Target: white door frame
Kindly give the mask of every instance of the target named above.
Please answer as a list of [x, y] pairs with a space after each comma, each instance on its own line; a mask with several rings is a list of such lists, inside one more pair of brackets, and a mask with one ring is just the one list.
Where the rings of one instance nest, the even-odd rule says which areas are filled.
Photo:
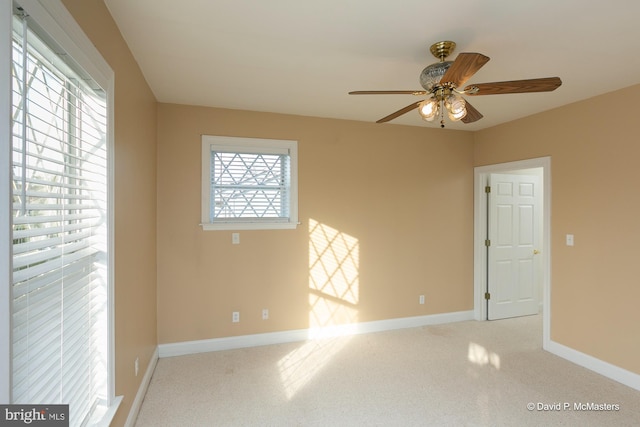
[[551, 235], [550, 231], [551, 219], [551, 157], [546, 157], [484, 166], [474, 167], [474, 319], [479, 320], [486, 320], [487, 315], [485, 298], [487, 267], [486, 249], [485, 245], [487, 221], [487, 204], [485, 188], [488, 177], [491, 173], [504, 173], [523, 169], [538, 168], [543, 168], [543, 240], [541, 256], [542, 260], [542, 289], [543, 321], [543, 348], [547, 349], [550, 339], [550, 316], [551, 300], [550, 296], [551, 284]]

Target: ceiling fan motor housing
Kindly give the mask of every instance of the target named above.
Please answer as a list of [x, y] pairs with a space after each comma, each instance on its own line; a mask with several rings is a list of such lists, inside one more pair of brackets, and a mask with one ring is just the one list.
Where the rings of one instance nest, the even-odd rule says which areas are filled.
[[453, 62], [454, 61], [445, 61], [432, 64], [423, 69], [420, 75], [420, 84], [426, 91], [431, 92], [436, 85], [440, 83], [441, 79], [447, 71]]

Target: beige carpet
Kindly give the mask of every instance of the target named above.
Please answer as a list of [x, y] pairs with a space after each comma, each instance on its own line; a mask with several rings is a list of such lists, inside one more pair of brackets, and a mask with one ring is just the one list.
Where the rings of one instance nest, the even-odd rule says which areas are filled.
[[[601, 376], [542, 350], [541, 315], [491, 322], [466, 322], [298, 343], [284, 344], [160, 359], [135, 426], [461, 426], [640, 426], [640, 392]], [[589, 410], [589, 405], [618, 405], [619, 410]], [[560, 406], [560, 411], [548, 406], [541, 410], [541, 404]]]

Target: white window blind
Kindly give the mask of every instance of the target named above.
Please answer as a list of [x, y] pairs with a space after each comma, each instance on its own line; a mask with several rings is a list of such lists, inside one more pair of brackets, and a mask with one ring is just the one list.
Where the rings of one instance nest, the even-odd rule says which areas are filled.
[[297, 143], [293, 141], [270, 140], [243, 138], [203, 136], [203, 225], [205, 229], [226, 228], [243, 228], [247, 229], [272, 228], [293, 228], [297, 223]]
[[12, 308], [12, 402], [30, 404], [70, 404], [70, 426], [87, 424], [108, 399], [108, 232], [107, 107], [104, 93], [64, 56], [39, 30], [33, 30], [30, 19], [19, 12], [14, 19], [12, 67], [12, 213], [13, 247]]
[[289, 159], [288, 154], [255, 154], [219, 151], [214, 148], [212, 154], [212, 221], [231, 218], [276, 218], [288, 220], [288, 205], [287, 201], [289, 188]]

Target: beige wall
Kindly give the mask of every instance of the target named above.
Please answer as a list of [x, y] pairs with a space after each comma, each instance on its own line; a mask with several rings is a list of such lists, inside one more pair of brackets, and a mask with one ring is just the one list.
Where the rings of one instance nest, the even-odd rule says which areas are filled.
[[[63, 0], [64, 4], [115, 72], [115, 311], [115, 338], [116, 394], [125, 397], [113, 423], [114, 426], [124, 425], [128, 413], [150, 359], [157, 345], [156, 322], [156, 232], [155, 228], [156, 208], [156, 106], [155, 99], [103, 2], [99, 0]], [[137, 356], [140, 361], [140, 374], [135, 378], [133, 365]]]
[[[640, 311], [637, 307], [640, 297], [640, 246], [637, 239], [640, 234], [640, 169], [638, 165], [640, 146], [638, 131], [638, 108], [628, 101], [640, 97], [640, 85], [611, 93], [500, 126], [475, 133], [475, 166], [546, 156], [551, 156], [552, 199], [551, 204], [552, 262], [551, 281], [551, 339], [559, 343], [633, 372], [640, 374]], [[565, 246], [565, 234], [575, 234], [575, 247]]]
[[[134, 377], [133, 362], [139, 356], [143, 373], [156, 344], [294, 329], [356, 321], [367, 321], [472, 309], [473, 166], [544, 156], [552, 157], [552, 340], [640, 374], [640, 311], [631, 306], [640, 300], [637, 268], [640, 251], [634, 240], [640, 233], [639, 170], [635, 164], [640, 152], [635, 129], [635, 109], [614, 108], [640, 96], [640, 86], [479, 132], [471, 133], [164, 104], [157, 104], [102, 0], [62, 0], [116, 73], [116, 392], [126, 396], [113, 425], [123, 425], [143, 376]], [[294, 231], [241, 231], [241, 245], [231, 245], [231, 232], [200, 229], [200, 134], [299, 140], [299, 205], [301, 225]], [[336, 254], [350, 249], [352, 257], [339, 256], [342, 279], [323, 280], [319, 267], [333, 268], [330, 258], [315, 255], [330, 242]], [[565, 233], [575, 234], [576, 246], [569, 248], [563, 244]], [[241, 323], [231, 324], [231, 311], [241, 311]], [[261, 309], [270, 309], [270, 320], [260, 320]], [[426, 305], [418, 305], [419, 294], [426, 294]]]
[[[472, 134], [420, 128], [165, 104], [158, 105], [158, 342], [166, 343], [322, 326], [467, 310], [473, 309], [473, 199]], [[299, 150], [299, 226], [296, 230], [240, 231], [240, 245], [231, 245], [231, 231], [202, 231], [200, 224], [201, 134], [298, 140]], [[352, 257], [338, 256], [340, 274], [331, 279], [322, 276], [321, 268], [333, 268], [334, 261], [316, 254], [328, 245], [336, 252], [351, 250]], [[241, 312], [241, 323], [231, 323], [232, 310]], [[270, 309], [270, 320], [261, 320], [261, 309]], [[420, 294], [426, 295], [426, 305], [417, 304]]]

